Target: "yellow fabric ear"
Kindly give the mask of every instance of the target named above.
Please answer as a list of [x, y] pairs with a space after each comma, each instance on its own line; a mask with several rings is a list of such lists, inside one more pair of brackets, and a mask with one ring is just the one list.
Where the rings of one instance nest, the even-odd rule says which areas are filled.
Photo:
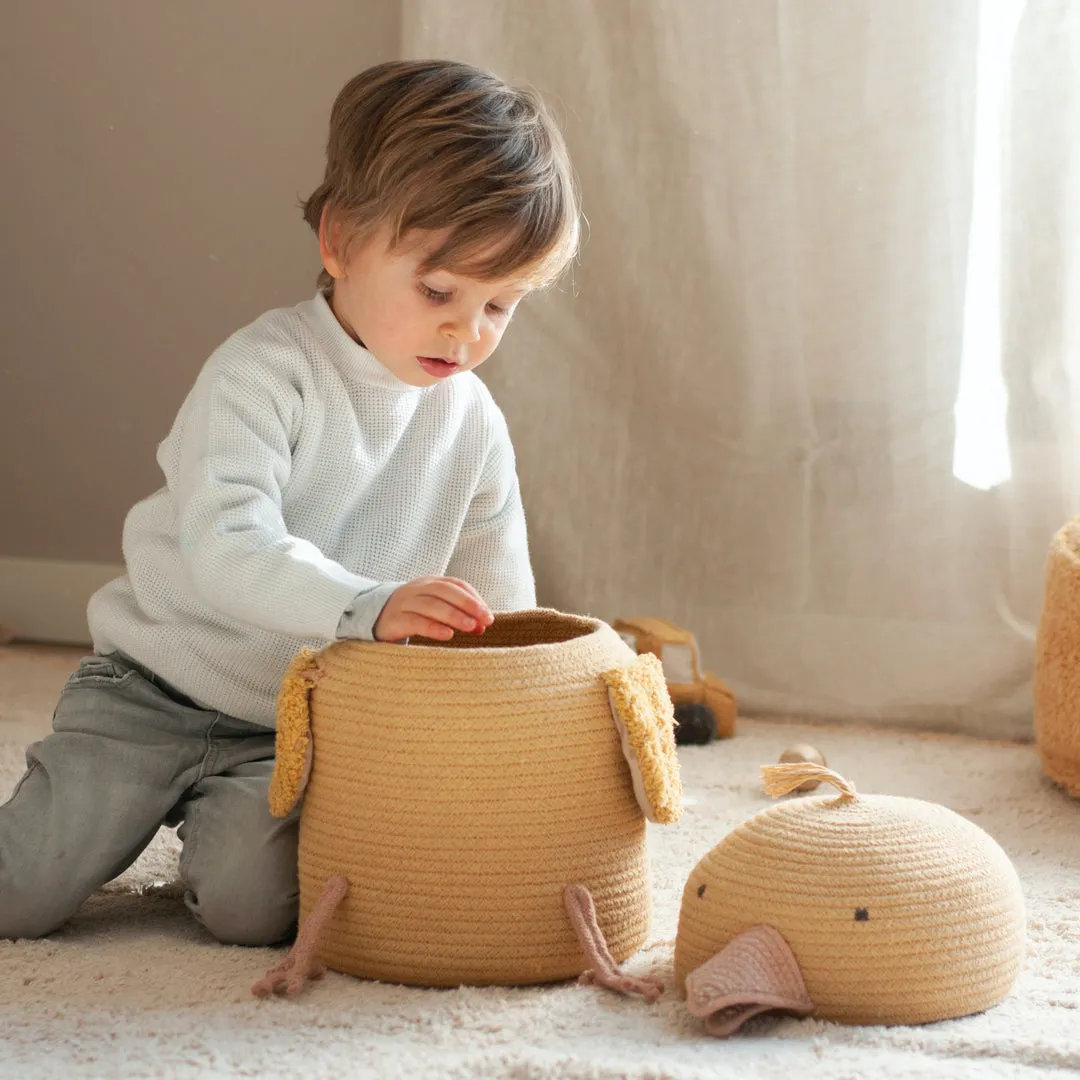
[[310, 726], [309, 696], [321, 673], [317, 665], [317, 652], [304, 648], [292, 661], [281, 683], [277, 700], [277, 722], [275, 746], [275, 764], [269, 788], [270, 811], [274, 817], [285, 817], [299, 801], [307, 782], [312, 758], [312, 744]]
[[643, 653], [627, 666], [603, 673], [614, 718], [620, 734], [624, 754], [630, 767], [637, 799], [648, 820], [664, 824], [675, 822], [682, 813], [682, 794], [681, 777], [674, 736], [674, 708], [668, 693], [661, 663], [653, 653]]

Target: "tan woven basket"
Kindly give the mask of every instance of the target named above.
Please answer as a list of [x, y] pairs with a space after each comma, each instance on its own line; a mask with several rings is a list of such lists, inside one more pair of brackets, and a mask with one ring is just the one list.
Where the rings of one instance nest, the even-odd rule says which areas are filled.
[[1046, 566], [1044, 604], [1036, 645], [1034, 726], [1038, 749], [1046, 773], [1072, 795], [1080, 798], [1080, 518], [1065, 525], [1054, 538]]
[[[617, 634], [602, 622], [548, 611], [501, 614], [481, 638], [458, 634], [450, 644], [338, 642], [312, 659], [309, 721], [314, 750], [301, 818], [299, 859], [302, 923], [332, 876], [346, 875], [349, 892], [323, 931], [317, 957], [333, 969], [368, 978], [419, 985], [522, 984], [563, 979], [582, 973], [584, 959], [563, 904], [566, 885], [584, 884], [594, 898], [599, 925], [616, 960], [627, 958], [645, 942], [651, 916], [644, 816], [613, 718], [604, 675], [638, 659]], [[285, 777], [295, 768], [296, 747], [279, 722], [279, 764]]]
[[[1005, 997], [1020, 970], [1025, 950], [1024, 900], [1016, 871], [1000, 846], [982, 829], [943, 806], [909, 798], [855, 794], [853, 786], [824, 767], [811, 764], [763, 768], [784, 786], [770, 792], [790, 791], [810, 774], [842, 787], [841, 796], [806, 797], [771, 806], [734, 830], [696, 865], [684, 890], [675, 954], [676, 984], [684, 990], [688, 976], [753, 927], [770, 926], [782, 935], [805, 984], [807, 1011], [820, 1018], [851, 1024], [916, 1024], [963, 1016], [987, 1009]], [[760, 991], [761, 968], [749, 982]]]

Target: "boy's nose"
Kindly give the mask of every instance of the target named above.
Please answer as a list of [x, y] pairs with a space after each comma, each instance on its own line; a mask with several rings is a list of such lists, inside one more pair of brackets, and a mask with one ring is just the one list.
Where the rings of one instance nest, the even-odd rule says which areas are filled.
[[463, 319], [465, 318], [444, 323], [441, 329], [443, 335], [454, 342], [461, 344], [470, 344], [478, 341], [480, 336], [478, 319]]

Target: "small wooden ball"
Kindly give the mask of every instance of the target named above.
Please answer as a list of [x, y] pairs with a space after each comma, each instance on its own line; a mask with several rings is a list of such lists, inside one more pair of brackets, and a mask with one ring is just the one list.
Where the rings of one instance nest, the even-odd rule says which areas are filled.
[[[826, 768], [827, 764], [822, 753], [814, 747], [808, 744], [794, 744], [783, 751], [779, 759], [780, 764], [809, 762]], [[812, 791], [820, 785], [821, 780], [808, 780], [796, 788], [796, 792], [803, 793]]]

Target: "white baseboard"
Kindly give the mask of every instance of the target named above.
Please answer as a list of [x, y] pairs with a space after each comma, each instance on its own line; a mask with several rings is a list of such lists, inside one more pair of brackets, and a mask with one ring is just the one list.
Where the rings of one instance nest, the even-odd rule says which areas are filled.
[[86, 619], [86, 604], [95, 590], [124, 571], [121, 565], [21, 558], [0, 556], [0, 625], [17, 639], [61, 644], [88, 645], [90, 640]]

